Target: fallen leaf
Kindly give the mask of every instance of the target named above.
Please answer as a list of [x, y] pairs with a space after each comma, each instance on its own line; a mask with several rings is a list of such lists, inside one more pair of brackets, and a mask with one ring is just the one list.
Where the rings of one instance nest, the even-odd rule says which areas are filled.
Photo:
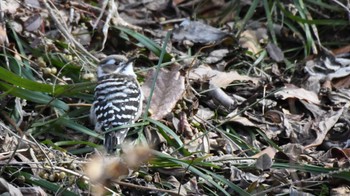
[[39, 28], [42, 23], [42, 19], [40, 15], [41, 14], [36, 14], [32, 16], [27, 19], [24, 23], [25, 30], [30, 31], [35, 31]]
[[20, 6], [19, 2], [15, 0], [1, 0], [0, 2], [1, 6], [1, 10], [2, 12], [11, 14], [11, 15], [16, 13], [17, 10]]
[[[1, 194], [4, 195], [12, 195], [21, 196], [22, 194], [19, 189], [14, 186], [6, 181], [5, 179], [1, 178], [0, 179], [0, 186]], [[5, 194], [6, 193], [8, 194]]]
[[[161, 119], [170, 112], [175, 106], [178, 100], [181, 99], [185, 89], [185, 80], [183, 76], [181, 76], [179, 70], [168, 71], [164, 69], [160, 69], [156, 82], [155, 88], [151, 100], [150, 108], [151, 118], [158, 120]], [[155, 70], [150, 71], [142, 88], [146, 101], [150, 95], [153, 80], [155, 76]]]
[[210, 88], [208, 94], [214, 101], [214, 103], [218, 103], [218, 104], [223, 106], [229, 111], [233, 110], [237, 104], [236, 104], [235, 100], [220, 88], [216, 87], [215, 85], [211, 84], [209, 88]]
[[269, 55], [274, 61], [278, 62], [282, 62], [284, 59], [284, 55], [281, 49], [276, 45], [272, 43], [269, 43], [266, 47], [266, 49]]
[[247, 76], [243, 76], [239, 74], [235, 71], [224, 72], [212, 69], [211, 67], [204, 65], [200, 65], [199, 67], [192, 70], [189, 74], [189, 78], [193, 80], [200, 80], [204, 78], [210, 78], [210, 84], [212, 84], [220, 88], [225, 88], [234, 81], [250, 81], [254, 83], [254, 84], [258, 84], [259, 80], [256, 78], [251, 77]]
[[172, 190], [178, 192], [179, 195], [187, 195], [187, 191], [185, 190], [184, 186], [182, 186], [180, 182], [173, 176], [170, 176], [167, 180], [168, 183], [174, 187]]
[[274, 158], [277, 151], [277, 150], [271, 147], [268, 147], [258, 153], [252, 156], [251, 158], [258, 158], [265, 154], [267, 155], [272, 159]]
[[285, 100], [286, 99], [290, 98], [294, 98], [302, 100], [305, 100], [311, 103], [319, 104], [320, 102], [320, 101], [316, 93], [315, 92], [306, 90], [302, 88], [298, 88], [293, 86], [289, 87], [286, 87], [279, 91], [275, 93], [275, 97], [278, 98]]
[[340, 109], [337, 111], [331, 111], [321, 117], [323, 118], [318, 122], [314, 123], [317, 127], [316, 134], [316, 138], [312, 143], [305, 146], [305, 149], [318, 146], [322, 143], [326, 136], [328, 132], [337, 122], [342, 114], [344, 110], [344, 108], [346, 108], [349, 106], [344, 106], [344, 107]]
[[29, 7], [36, 8], [41, 8], [40, 4], [38, 0], [25, 0], [25, 2], [24, 0], [25, 4], [29, 6]]
[[226, 118], [227, 119], [229, 119], [228, 122], [233, 122], [238, 123], [244, 126], [257, 127], [257, 125], [252, 122], [247, 118], [245, 117], [240, 116], [242, 115], [237, 115], [238, 110], [237, 109], [227, 115]]
[[272, 158], [267, 154], [265, 153], [261, 155], [257, 160], [255, 165], [257, 169], [263, 170], [263, 171], [271, 168], [273, 161], [272, 163]]
[[243, 49], [244, 48], [245, 48], [253, 54], [257, 54], [262, 50], [264, 50], [261, 47], [257, 37], [255, 31], [251, 30], [247, 30], [243, 32], [242, 32], [240, 37], [239, 39], [239, 43]]
[[229, 50], [227, 49], [217, 49], [219, 50], [215, 50], [211, 52], [205, 60], [205, 62], [209, 64], [213, 64], [218, 62], [222, 60], [229, 52]]
[[331, 189], [330, 194], [331, 195], [349, 195], [350, 193], [350, 188], [346, 185], [340, 185], [339, 187], [333, 188]]
[[224, 38], [229, 36], [230, 35], [218, 29], [200, 22], [196, 21], [184, 20], [180, 25], [179, 27], [174, 29], [173, 34], [173, 40], [178, 42], [182, 41], [187, 40], [191, 41], [195, 43], [200, 43], [204, 44], [209, 43], [221, 41]]

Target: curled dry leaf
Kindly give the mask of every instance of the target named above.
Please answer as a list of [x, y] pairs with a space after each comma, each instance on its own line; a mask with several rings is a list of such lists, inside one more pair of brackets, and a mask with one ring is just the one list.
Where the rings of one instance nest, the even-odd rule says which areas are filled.
[[205, 62], [209, 64], [213, 64], [218, 62], [222, 60], [229, 52], [229, 50], [227, 49], [220, 49], [212, 51], [209, 55], [205, 60]]
[[269, 43], [266, 47], [266, 49], [269, 55], [274, 61], [278, 62], [282, 62], [284, 59], [284, 55], [281, 49], [276, 45], [272, 43]]
[[265, 154], [266, 155], [267, 155], [272, 159], [275, 157], [277, 150], [271, 147], [268, 147], [258, 153], [252, 156], [251, 158], [258, 158]]
[[[156, 82], [155, 88], [151, 100], [150, 108], [151, 118], [158, 120], [161, 119], [170, 112], [175, 106], [178, 100], [181, 99], [185, 89], [185, 80], [183, 76], [181, 76], [179, 71], [177, 70], [168, 71], [164, 69], [160, 69]], [[142, 88], [146, 101], [150, 95], [153, 79], [155, 76], [155, 69], [149, 72], [145, 82]]]
[[27, 195], [27, 196], [31, 195], [40, 196], [46, 196], [48, 195], [41, 187], [37, 186], [35, 187], [21, 187], [20, 190], [23, 195]]
[[149, 145], [153, 147], [157, 147], [161, 145], [166, 143], [166, 139], [156, 130], [152, 128], [148, 127], [145, 127], [144, 132], [145, 136], [147, 140], [148, 145]]
[[144, 6], [148, 9], [154, 11], [161, 12], [168, 8], [168, 6], [169, 2], [166, 0], [159, 0], [157, 1], [150, 1], [146, 2]]
[[5, 13], [9, 13], [11, 15], [15, 14], [17, 10], [20, 6], [19, 1], [15, 0], [2, 0], [0, 1], [1, 7], [1, 11]]
[[235, 101], [233, 100], [231, 96], [230, 96], [220, 88], [216, 87], [215, 85], [211, 84], [210, 86], [210, 90], [208, 93], [208, 94], [214, 101], [215, 102], [223, 106], [229, 111], [233, 110], [236, 105]]
[[190, 193], [192, 194], [190, 195], [200, 195], [200, 190], [198, 188], [198, 184], [197, 179], [196, 177], [192, 177], [187, 183], [182, 186], [186, 189], [184, 190], [186, 190]]
[[25, 30], [30, 31], [35, 31], [39, 28], [42, 23], [43, 20], [42, 19], [40, 15], [41, 14], [37, 14], [35, 15], [34, 15], [28, 18], [24, 23]]
[[349, 195], [350, 193], [350, 188], [346, 185], [340, 185], [339, 187], [333, 188], [330, 190], [330, 195]]
[[264, 170], [270, 169], [272, 165], [273, 162], [271, 157], [267, 154], [265, 153], [261, 155], [257, 160], [255, 165], [257, 169]]
[[4, 195], [12, 195], [21, 196], [22, 194], [20, 190], [11, 184], [6, 181], [5, 179], [1, 178], [0, 179], [0, 186], [1, 194]]
[[316, 139], [310, 144], [304, 147], [307, 148], [319, 146], [322, 143], [326, 136], [328, 132], [337, 122], [342, 114], [344, 110], [344, 108], [347, 108], [349, 106], [343, 106], [345, 107], [338, 110], [339, 111], [329, 111], [328, 113], [321, 117], [321, 119], [319, 122], [315, 122], [316, 128], [317, 126], [316, 135]]
[[258, 54], [262, 49], [259, 42], [255, 31], [251, 30], [247, 30], [243, 32], [242, 33], [239, 39], [239, 43], [243, 49], [244, 48], [245, 48], [253, 54]]
[[289, 87], [286, 87], [279, 91], [275, 93], [276, 98], [279, 98], [284, 100], [290, 98], [294, 98], [302, 100], [305, 100], [311, 103], [319, 104], [320, 102], [320, 101], [316, 93], [315, 92], [306, 90], [302, 88], [298, 88], [293, 86]]
[[78, 42], [85, 46], [90, 44], [91, 42], [91, 36], [89, 31], [86, 26], [82, 26], [77, 28], [72, 32]]
[[210, 119], [215, 116], [215, 115], [214, 111], [210, 110], [209, 108], [205, 108], [201, 106], [198, 109], [197, 114], [196, 112], [196, 117], [197, 117], [202, 120], [206, 120]]
[[167, 181], [170, 184], [174, 187], [173, 190], [178, 192], [180, 196], [181, 195], [187, 195], [187, 192], [185, 188], [181, 184], [174, 176], [170, 176]]
[[193, 80], [200, 80], [204, 78], [210, 78], [210, 84], [212, 84], [220, 88], [225, 88], [234, 81], [250, 81], [254, 83], [254, 84], [258, 84], [259, 79], [247, 76], [243, 76], [239, 74], [235, 71], [224, 72], [212, 69], [211, 67], [205, 65], [201, 65], [197, 68], [192, 70], [189, 74], [189, 78]]
[[27, 0], [23, 1], [26, 2], [24, 3], [30, 7], [35, 8], [39, 8], [37, 9], [41, 8], [41, 6], [38, 0]]
[[178, 28], [174, 29], [173, 36], [173, 40], [177, 41], [181, 41], [188, 40], [195, 43], [200, 43], [204, 44], [221, 41], [226, 37], [230, 35], [218, 29], [200, 22], [196, 21], [184, 20], [180, 25]]
[[240, 115], [237, 115], [238, 111], [238, 109], [236, 109], [230, 113], [226, 116], [226, 119], [228, 119], [228, 122], [235, 122], [240, 124], [244, 126], [257, 127], [257, 125], [252, 122], [247, 118]]

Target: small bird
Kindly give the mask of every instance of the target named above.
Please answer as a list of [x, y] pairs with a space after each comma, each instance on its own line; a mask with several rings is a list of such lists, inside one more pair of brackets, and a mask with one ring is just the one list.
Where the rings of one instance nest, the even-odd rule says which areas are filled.
[[95, 89], [94, 100], [90, 112], [91, 121], [95, 124], [95, 130], [101, 132], [106, 132], [105, 137], [104, 146], [108, 153], [113, 153], [116, 149], [124, 140], [128, 132], [129, 128], [118, 129], [113, 131], [113, 129], [123, 125], [128, 125], [133, 123], [140, 117], [142, 110], [142, 92], [133, 69], [133, 59], [128, 60], [125, 56], [119, 55], [111, 55], [100, 61], [97, 71], [98, 83]]

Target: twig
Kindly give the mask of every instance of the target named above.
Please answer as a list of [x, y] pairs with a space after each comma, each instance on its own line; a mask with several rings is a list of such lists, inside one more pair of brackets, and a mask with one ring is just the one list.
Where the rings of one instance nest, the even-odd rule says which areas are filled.
[[[60, 22], [60, 21], [56, 15], [54, 10], [51, 7], [47, 1], [48, 0], [44, 0], [43, 2], [50, 15], [54, 22], [55, 22], [56, 26], [63, 35], [67, 40], [74, 44], [74, 46], [78, 48], [82, 53], [86, 55], [92, 59], [97, 62], [99, 60], [95, 57], [82, 46], [67, 30], [64, 26], [64, 23]], [[90, 64], [94, 66], [94, 64], [90, 62]]]
[[108, 2], [108, 0], [104, 0], [102, 4], [102, 8], [100, 10], [100, 14], [97, 19], [95, 23], [92, 27], [94, 28], [92, 29], [96, 29], [99, 22], [103, 16], [106, 10]]
[[[42, 150], [42, 146], [38, 143], [37, 142], [34, 137], [30, 134], [29, 133], [30, 138], [34, 141], [36, 145], [40, 150], [40, 152], [41, 150], [43, 154], [49, 163], [51, 167], [54, 167], [52, 162], [51, 161], [51, 160], [47, 155], [44, 150], [43, 148]], [[36, 160], [36, 158], [35, 156], [33, 152], [32, 157], [34, 160], [34, 156]]]
[[[20, 134], [18, 142], [12, 154], [11, 153], [11, 157], [8, 160], [5, 165], [6, 165], [6, 166], [1, 168], [0, 172], [0, 176], [2, 176], [3, 172], [4, 172], [7, 165], [9, 165], [11, 161], [15, 156], [16, 153], [19, 148], [20, 145], [24, 139], [24, 135], [22, 130], [18, 127], [17, 127], [15, 122], [13, 122], [13, 120], [3, 111], [1, 111], [1, 113], [4, 117], [11, 125], [15, 127], [16, 131]], [[8, 127], [4, 126], [2, 127], [6, 127], [6, 128]], [[15, 134], [15, 135], [19, 136], [16, 134]], [[12, 130], [11, 132], [13, 133]]]

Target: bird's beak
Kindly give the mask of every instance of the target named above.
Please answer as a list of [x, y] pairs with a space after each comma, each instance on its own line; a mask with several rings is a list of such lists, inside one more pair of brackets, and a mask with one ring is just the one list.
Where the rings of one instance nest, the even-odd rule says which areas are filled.
[[124, 67], [121, 69], [125, 70], [129, 68], [129, 65], [131, 69], [133, 69], [132, 66], [133, 68], [133, 63], [136, 59], [136, 57], [133, 57], [131, 58], [127, 61], [126, 61], [122, 67]]
[[135, 57], [133, 57], [129, 59], [126, 63], [127, 64], [134, 62], [137, 58]]

